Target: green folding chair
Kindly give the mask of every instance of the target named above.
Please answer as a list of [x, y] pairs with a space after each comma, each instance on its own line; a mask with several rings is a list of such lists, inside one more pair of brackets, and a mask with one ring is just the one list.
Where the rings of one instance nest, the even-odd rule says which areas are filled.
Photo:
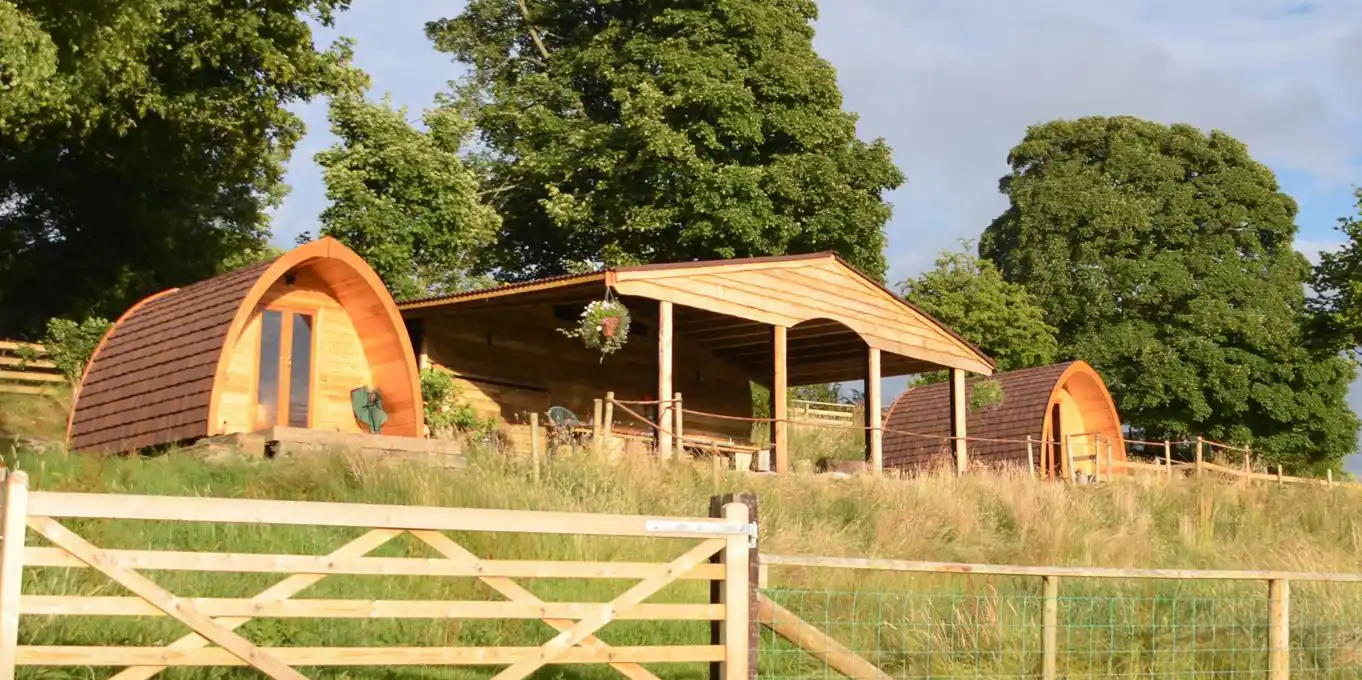
[[367, 429], [369, 434], [381, 434], [381, 429], [388, 419], [388, 416], [384, 410], [381, 395], [375, 390], [365, 387], [359, 387], [351, 391], [352, 408], [358, 421]]

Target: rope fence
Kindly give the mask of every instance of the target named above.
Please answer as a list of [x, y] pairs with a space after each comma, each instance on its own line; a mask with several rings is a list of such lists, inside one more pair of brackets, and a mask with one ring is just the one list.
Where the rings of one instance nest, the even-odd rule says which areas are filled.
[[[1026, 439], [926, 433], [838, 420], [814, 420], [736, 415], [686, 407], [680, 392], [670, 399], [654, 400], [620, 399], [608, 392], [604, 399], [596, 399], [592, 423], [577, 425], [576, 432], [590, 432], [591, 448], [599, 454], [618, 439], [665, 438], [670, 442], [664, 451], [656, 451], [665, 458], [697, 452], [732, 458], [735, 466], [742, 469], [756, 461], [758, 471], [768, 471], [779, 454], [775, 446], [758, 445], [756, 432], [749, 437], [696, 435], [682, 428], [686, 418], [700, 418], [767, 426], [786, 425], [798, 432], [814, 431], [855, 432], [893, 436], [938, 442], [946, 456], [956, 442], [965, 441], [969, 461], [968, 445], [986, 444], [1024, 447], [1027, 472], [1034, 479], [1061, 479], [1072, 482], [1113, 481], [1115, 477], [1147, 472], [1161, 476], [1213, 476], [1249, 481], [1335, 486], [1332, 471], [1323, 479], [1288, 476], [1279, 464], [1274, 470], [1261, 465], [1254, 467], [1252, 448], [1202, 438], [1159, 441], [1109, 437], [1096, 432], [1066, 434], [1062, 440], [1048, 442], [1031, 436]], [[615, 429], [615, 413], [631, 418], [645, 433]], [[640, 412], [640, 407], [658, 407], [658, 419]], [[1223, 464], [1226, 453], [1238, 456], [1238, 467]], [[531, 439], [532, 454], [539, 455], [539, 441]], [[531, 416], [532, 429], [537, 429], [538, 418]], [[1003, 464], [983, 461], [984, 468]], [[818, 461], [843, 459], [825, 456]]]

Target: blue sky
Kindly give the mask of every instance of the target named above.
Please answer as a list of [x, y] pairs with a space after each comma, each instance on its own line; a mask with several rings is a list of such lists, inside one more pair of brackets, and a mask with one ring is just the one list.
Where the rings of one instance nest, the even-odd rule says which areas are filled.
[[[815, 46], [838, 70], [846, 108], [861, 115], [861, 136], [887, 138], [910, 182], [889, 196], [896, 210], [887, 228], [892, 281], [901, 280], [930, 267], [936, 253], [963, 238], [974, 238], [1006, 205], [996, 188], [1008, 152], [1032, 122], [1094, 114], [1126, 114], [1223, 130], [1245, 141], [1300, 204], [1298, 249], [1310, 257], [1337, 244], [1336, 219], [1352, 211], [1352, 184], [1362, 183], [1362, 3], [1355, 0], [953, 0], [841, 0], [821, 3]], [[411, 120], [461, 71], [423, 37], [424, 22], [459, 12], [463, 2], [354, 0], [354, 8], [340, 15], [334, 30], [317, 31], [319, 44], [343, 35], [356, 40], [356, 63], [372, 76], [374, 98], [390, 93], [395, 103], [408, 107]], [[288, 165], [291, 194], [273, 216], [276, 241], [287, 245], [299, 231], [316, 231], [316, 216], [324, 206], [324, 189], [313, 155], [331, 144], [324, 101], [298, 107], [310, 130]], [[1362, 410], [1362, 385], [1354, 385], [1350, 403]]]

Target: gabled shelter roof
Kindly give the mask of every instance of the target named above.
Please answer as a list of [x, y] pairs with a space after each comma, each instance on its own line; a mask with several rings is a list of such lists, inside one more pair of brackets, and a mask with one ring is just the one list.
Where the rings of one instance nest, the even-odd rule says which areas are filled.
[[623, 298], [674, 302], [676, 333], [734, 364], [768, 375], [772, 364], [770, 326], [787, 326], [791, 385], [862, 379], [865, 374], [865, 346], [881, 349], [883, 375], [899, 375], [952, 367], [990, 375], [994, 362], [959, 335], [832, 253], [657, 264], [613, 268], [591, 273], [564, 275], [465, 293], [409, 301], [398, 304], [404, 316], [413, 317], [475, 309], [508, 311], [524, 305], [572, 305], [602, 298], [607, 288]]

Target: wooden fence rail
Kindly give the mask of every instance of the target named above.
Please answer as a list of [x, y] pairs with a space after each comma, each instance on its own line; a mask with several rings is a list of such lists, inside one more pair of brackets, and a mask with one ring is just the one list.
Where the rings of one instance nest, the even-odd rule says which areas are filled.
[[[12, 680], [17, 666], [125, 666], [117, 680], [146, 680], [170, 666], [249, 666], [272, 678], [299, 680], [298, 666], [503, 665], [496, 680], [521, 680], [547, 664], [607, 664], [632, 680], [658, 680], [642, 663], [710, 662], [723, 680], [747, 680], [750, 666], [749, 553], [756, 534], [745, 504], [723, 504], [720, 517], [688, 518], [235, 499], [30, 492], [24, 472], [11, 472], [3, 481], [4, 498], [0, 513], [0, 680]], [[254, 618], [323, 618], [526, 619], [543, 621], [559, 633], [538, 647], [260, 647], [235, 631]], [[324, 556], [214, 553], [150, 550], [113, 550], [99, 547], [59, 520], [84, 519], [360, 527], [369, 531]], [[446, 531], [631, 537], [690, 541], [693, 546], [669, 562], [643, 563], [482, 559], [456, 542]], [[18, 645], [21, 616], [170, 616], [186, 626], [189, 633], [164, 647]], [[376, 575], [471, 576], [501, 595], [506, 601], [462, 601], [291, 599], [301, 591], [331, 575]], [[189, 598], [177, 596], [142, 573], [148, 569], [250, 573], [290, 573], [288, 577], [250, 598]], [[612, 647], [596, 635], [614, 620], [709, 621], [720, 633], [711, 645]], [[87, 596], [23, 594], [24, 569], [49, 567], [95, 569], [132, 596]], [[633, 579], [635, 584], [608, 602], [544, 602], [512, 578]], [[707, 603], [647, 603], [648, 598], [679, 579], [709, 580], [718, 590]], [[442, 556], [433, 559], [367, 557], [370, 552], [407, 533]], [[25, 546], [28, 530], [53, 546]]]
[[[1042, 580], [1042, 626], [1034, 633], [1040, 642], [1042, 680], [1058, 678], [1059, 637], [1057, 633], [1061, 612], [1060, 582], [1073, 578], [1241, 581], [1258, 581], [1267, 583], [1262, 612], [1268, 632], [1266, 676], [1268, 680], [1286, 680], [1291, 677], [1290, 587], [1292, 582], [1362, 583], [1362, 573], [1327, 573], [1260, 570], [1203, 570], [1098, 568], [974, 564], [862, 558], [761, 554], [762, 587], [766, 587], [768, 567], [793, 567], [993, 576], [1037, 577]], [[865, 658], [805, 621], [773, 604], [764, 602], [760, 621], [827, 664], [833, 670], [856, 680], [883, 680], [889, 676]]]
[[45, 358], [47, 353], [42, 345], [4, 340], [0, 340], [0, 393], [29, 394], [40, 394], [53, 387], [68, 383], [66, 377], [59, 371], [54, 363]]
[[[791, 421], [812, 424], [833, 422], [838, 423], [847, 423], [854, 422], [862, 407], [854, 404], [836, 403], [805, 400], [790, 400], [788, 406], [788, 417]], [[882, 412], [887, 412], [889, 407], [882, 407]]]

